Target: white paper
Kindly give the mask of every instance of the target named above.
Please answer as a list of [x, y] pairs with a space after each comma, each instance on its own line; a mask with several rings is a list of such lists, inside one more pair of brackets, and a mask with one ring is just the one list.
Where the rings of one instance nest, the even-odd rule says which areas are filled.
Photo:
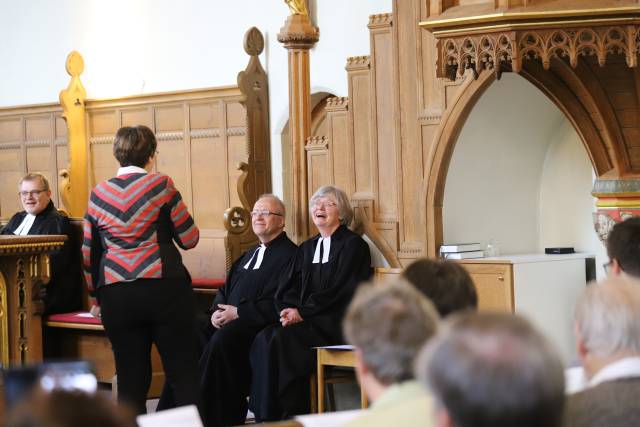
[[356, 417], [365, 410], [357, 409], [359, 410], [354, 410], [344, 411], [305, 415], [295, 417], [295, 420], [299, 422], [306, 427], [323, 427], [342, 426]]
[[90, 318], [95, 317], [89, 312], [82, 312], [84, 313], [79, 313], [73, 316], [75, 317], [88, 318]]
[[315, 347], [313, 348], [319, 349], [336, 350], [351, 351], [355, 349], [356, 348], [352, 345], [348, 345], [344, 344], [346, 345], [337, 345], [327, 346]]
[[157, 412], [151, 414], [141, 415], [137, 417], [137, 422], [140, 427], [203, 427], [202, 423], [195, 405], [191, 405]]

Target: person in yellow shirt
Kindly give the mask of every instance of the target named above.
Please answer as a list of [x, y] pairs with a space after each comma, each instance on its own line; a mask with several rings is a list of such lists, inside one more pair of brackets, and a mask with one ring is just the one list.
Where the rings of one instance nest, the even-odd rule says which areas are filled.
[[399, 280], [397, 282], [374, 285], [362, 285], [358, 291], [348, 310], [344, 323], [344, 333], [347, 341], [355, 347], [356, 373], [360, 384], [372, 403], [371, 407], [346, 425], [350, 427], [369, 427], [397, 425], [408, 426], [431, 426], [432, 399], [414, 378], [413, 369], [413, 360], [425, 342], [436, 333], [438, 316], [433, 304], [407, 282]]

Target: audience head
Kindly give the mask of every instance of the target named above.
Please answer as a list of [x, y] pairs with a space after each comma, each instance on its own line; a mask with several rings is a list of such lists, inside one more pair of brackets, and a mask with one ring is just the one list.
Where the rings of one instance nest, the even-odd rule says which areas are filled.
[[276, 196], [272, 194], [262, 194], [255, 203], [251, 214], [253, 231], [262, 243], [267, 243], [274, 239], [283, 231], [285, 224], [285, 217], [286, 213], [284, 203]]
[[453, 312], [468, 309], [476, 310], [478, 305], [478, 299], [475, 287], [470, 275], [462, 266], [457, 263], [450, 261], [423, 258], [415, 261], [402, 272], [402, 276], [433, 302], [442, 318]]
[[606, 243], [609, 260], [609, 275], [618, 275], [624, 272], [629, 275], [640, 278], [640, 217], [632, 217], [616, 224], [608, 235]]
[[23, 208], [28, 213], [34, 215], [41, 213], [48, 205], [51, 199], [51, 192], [49, 183], [46, 177], [40, 173], [29, 173], [22, 178], [19, 183], [19, 194]]
[[365, 377], [372, 377], [381, 388], [413, 378], [413, 362], [423, 344], [436, 332], [438, 317], [433, 305], [410, 285], [403, 281], [372, 284], [364, 284], [360, 286], [347, 311], [343, 326], [346, 340], [356, 347], [357, 372], [363, 386], [371, 398], [371, 390], [367, 390]]
[[155, 156], [157, 147], [157, 142], [154, 134], [152, 130], [146, 126], [142, 125], [122, 127], [117, 131], [113, 148], [114, 155], [122, 167], [129, 166], [136, 166], [144, 168], [151, 164], [152, 160]]
[[438, 335], [430, 341], [419, 357], [416, 366], [419, 378], [426, 384], [436, 399], [436, 418], [440, 426], [473, 427], [553, 427], [561, 425], [564, 401], [564, 385], [563, 366], [559, 356], [546, 339], [523, 318], [505, 313], [480, 313], [469, 312], [453, 315], [446, 320]]
[[640, 281], [629, 277], [612, 277], [600, 283], [593, 283], [588, 286], [578, 300], [575, 312], [575, 318], [578, 352], [581, 358], [588, 377], [592, 377], [602, 367], [618, 359], [630, 356], [640, 356]]
[[118, 406], [113, 402], [97, 395], [92, 395], [78, 391], [67, 391], [56, 390], [49, 392], [39, 391], [20, 403], [10, 412], [5, 427], [136, 427], [135, 415], [122, 406]]
[[340, 225], [348, 226], [351, 222], [353, 218], [353, 212], [347, 195], [340, 189], [334, 186], [323, 186], [318, 189], [310, 199], [309, 206], [313, 221], [317, 228], [322, 232], [326, 229], [332, 232]]

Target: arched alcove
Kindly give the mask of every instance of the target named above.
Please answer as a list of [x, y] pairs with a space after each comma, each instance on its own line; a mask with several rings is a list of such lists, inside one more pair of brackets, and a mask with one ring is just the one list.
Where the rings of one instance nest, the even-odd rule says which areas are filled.
[[562, 111], [544, 94], [522, 76], [515, 74], [505, 74], [502, 78], [489, 86], [472, 109], [462, 128], [452, 153], [446, 177], [442, 210], [444, 242], [479, 242], [486, 245], [490, 239], [497, 242], [503, 254], [542, 253], [545, 247], [560, 246], [571, 246], [582, 252], [597, 252], [603, 249], [593, 229], [591, 216], [596, 203], [591, 195], [594, 173], [591, 161], [578, 133]]
[[[621, 125], [616, 119], [617, 109], [612, 103], [612, 97], [602, 75], [598, 75], [599, 71], [589, 59], [583, 61], [574, 69], [562, 59], [553, 58], [547, 71], [535, 60], [526, 61], [523, 68], [519, 74], [539, 89], [538, 96], [541, 92], [558, 107], [575, 131], [584, 148], [597, 177], [614, 174], [628, 169], [629, 159], [622, 148]], [[427, 236], [427, 254], [433, 256], [437, 253], [437, 248], [443, 241], [443, 219], [442, 214], [445, 185], [452, 154], [459, 136], [469, 116], [479, 100], [495, 80], [494, 73], [482, 72], [476, 80], [468, 70], [455, 98], [450, 102], [434, 140], [434, 160], [425, 181]], [[504, 93], [501, 100], [502, 111], [509, 109], [534, 123], [539, 122], [535, 112], [525, 103], [515, 107], [510, 102], [515, 101], [517, 93]], [[499, 113], [488, 119], [486, 126], [503, 126]], [[612, 60], [611, 70], [625, 72], [618, 60]]]

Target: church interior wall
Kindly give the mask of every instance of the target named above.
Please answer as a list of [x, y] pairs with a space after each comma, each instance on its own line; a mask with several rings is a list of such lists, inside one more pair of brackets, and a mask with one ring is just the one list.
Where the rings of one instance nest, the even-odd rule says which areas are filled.
[[[59, 91], [67, 86], [69, 78], [64, 69], [65, 58], [71, 50], [78, 50], [84, 57], [86, 66], [82, 79], [90, 99], [96, 99], [236, 84], [236, 74], [245, 68], [247, 59], [241, 47], [245, 30], [256, 25], [265, 35], [265, 49], [260, 59], [268, 74], [270, 87], [272, 180], [275, 193], [282, 194], [282, 153], [279, 143], [283, 128], [288, 119], [288, 85], [287, 52], [277, 40], [277, 35], [289, 12], [283, 1], [246, 0], [222, 1], [188, 0], [183, 2], [140, 0], [133, 1], [61, 0], [54, 4], [45, 0], [14, 2], [1, 0], [3, 12], [0, 16], [0, 36], [11, 42], [0, 44], [0, 57], [4, 58], [0, 71], [0, 107], [57, 102]], [[391, 0], [318, 0], [310, 2], [310, 9], [316, 25], [320, 27], [320, 40], [311, 52], [311, 87], [313, 92], [324, 91], [345, 96], [347, 92], [347, 75], [344, 69], [347, 57], [369, 53], [369, 33], [366, 26], [370, 14], [391, 11]]]

